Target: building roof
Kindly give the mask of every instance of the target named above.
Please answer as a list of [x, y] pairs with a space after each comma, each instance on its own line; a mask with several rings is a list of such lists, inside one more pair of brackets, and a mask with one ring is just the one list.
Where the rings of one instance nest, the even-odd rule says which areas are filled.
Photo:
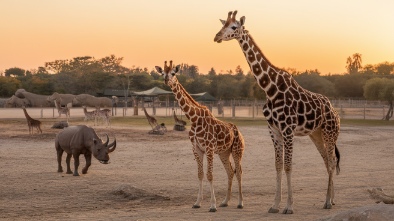
[[132, 92], [132, 95], [141, 96], [155, 96], [168, 94], [172, 94], [174, 92], [170, 91], [167, 91], [157, 87], [154, 87], [150, 89], [145, 91], [137, 92]]

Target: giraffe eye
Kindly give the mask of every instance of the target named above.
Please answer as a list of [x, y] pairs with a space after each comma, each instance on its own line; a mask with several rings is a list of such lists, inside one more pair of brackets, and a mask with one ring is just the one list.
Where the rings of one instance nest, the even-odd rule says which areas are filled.
[[237, 27], [236, 26], [232, 26], [231, 28], [232, 30], [236, 30]]

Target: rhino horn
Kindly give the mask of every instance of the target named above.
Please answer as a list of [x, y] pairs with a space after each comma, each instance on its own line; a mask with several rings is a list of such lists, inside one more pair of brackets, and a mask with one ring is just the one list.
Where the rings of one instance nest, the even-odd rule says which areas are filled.
[[[110, 144], [108, 146], [109, 149], [108, 150], [109, 153], [114, 151], [116, 148], [116, 137], [113, 142]], [[113, 147], [111, 150], [112, 145]]]
[[109, 138], [107, 133], [106, 136], [107, 139], [104, 145], [105, 146], [107, 146], [109, 141]]

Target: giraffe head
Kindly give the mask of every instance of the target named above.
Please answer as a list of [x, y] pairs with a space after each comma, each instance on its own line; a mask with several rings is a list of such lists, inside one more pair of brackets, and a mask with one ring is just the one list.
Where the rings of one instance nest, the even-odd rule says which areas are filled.
[[223, 26], [219, 32], [216, 35], [214, 39], [215, 42], [220, 43], [224, 40], [225, 41], [226, 41], [239, 38], [244, 29], [245, 17], [246, 16], [242, 16], [238, 22], [235, 17], [236, 17], [237, 11], [232, 12], [231, 10], [228, 14], [227, 20], [224, 20], [220, 19], [221, 23], [222, 21]]
[[169, 67], [168, 65], [167, 67], [167, 61], [164, 62], [164, 69], [163, 69], [159, 66], [155, 66], [156, 69], [158, 73], [160, 73], [164, 78], [166, 86], [172, 84], [174, 78], [176, 78], [175, 75], [179, 72], [180, 68], [180, 65], [173, 67], [172, 61], [171, 59]]

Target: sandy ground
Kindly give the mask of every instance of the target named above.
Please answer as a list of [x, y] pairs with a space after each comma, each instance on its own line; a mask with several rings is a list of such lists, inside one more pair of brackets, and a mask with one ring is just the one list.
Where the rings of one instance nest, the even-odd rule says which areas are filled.
[[[54, 139], [59, 130], [51, 129], [52, 124], [44, 121], [43, 134], [29, 135], [25, 121], [23, 119], [5, 120], [0, 125], [0, 220], [189, 220], [315, 220], [359, 207], [375, 205], [374, 201], [368, 197], [367, 188], [380, 187], [389, 193], [394, 193], [394, 170], [393, 127], [365, 127], [343, 126], [338, 145], [341, 155], [341, 174], [334, 178], [337, 204], [330, 210], [322, 209], [324, 202], [327, 185], [327, 174], [321, 157], [308, 137], [296, 137], [293, 163], [294, 215], [271, 214], [267, 212], [274, 200], [275, 179], [273, 146], [265, 126], [239, 127], [246, 141], [246, 148], [243, 160], [243, 181], [244, 209], [237, 209], [237, 184], [234, 179], [233, 197], [227, 208], [218, 207], [217, 213], [208, 213], [210, 197], [208, 181], [204, 181], [204, 198], [201, 209], [191, 209], [196, 199], [198, 189], [196, 165], [186, 131], [182, 132], [170, 130], [164, 135], [148, 135], [149, 127], [123, 126], [112, 125], [109, 129], [103, 126], [94, 127], [100, 136], [108, 132], [111, 140], [115, 134], [119, 144], [111, 156], [111, 163], [105, 166], [94, 159], [88, 173], [77, 177], [63, 173], [57, 173], [56, 153], [54, 146]], [[227, 184], [225, 172], [217, 156], [214, 165], [214, 184], [218, 205], [224, 198]], [[285, 207], [286, 195], [286, 181], [284, 176], [281, 208]], [[86, 162], [81, 156], [82, 166]]]

